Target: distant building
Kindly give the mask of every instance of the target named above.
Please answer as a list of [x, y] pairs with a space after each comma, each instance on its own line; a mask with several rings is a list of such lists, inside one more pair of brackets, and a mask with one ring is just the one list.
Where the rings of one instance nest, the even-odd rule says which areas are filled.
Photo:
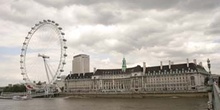
[[73, 74], [86, 73], [90, 71], [90, 60], [89, 55], [82, 54], [78, 54], [80, 55], [77, 55], [73, 57], [72, 66], [72, 72]]
[[126, 61], [127, 60], [123, 59], [122, 64], [122, 69], [98, 69], [92, 73], [88, 72], [84, 74], [70, 74], [66, 77], [65, 82], [65, 92], [100, 92], [105, 93], [114, 92], [127, 93], [131, 92], [152, 93], [162, 93], [185, 92], [206, 92], [205, 79], [210, 75], [201, 64], [193, 63], [189, 63], [188, 58], [186, 63], [178, 64], [174, 64], [169, 61], [169, 65], [162, 65], [162, 61], [160, 65], [161, 66], [146, 67], [144, 62], [143, 67], [139, 66], [134, 67], [130, 68], [126, 68]]

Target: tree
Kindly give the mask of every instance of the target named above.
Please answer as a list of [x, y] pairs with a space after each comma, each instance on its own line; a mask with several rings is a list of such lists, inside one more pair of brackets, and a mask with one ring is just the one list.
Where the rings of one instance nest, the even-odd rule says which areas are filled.
[[8, 86], [4, 87], [3, 91], [6, 92], [26, 92], [26, 86], [25, 88], [24, 84], [16, 84], [11, 87]]

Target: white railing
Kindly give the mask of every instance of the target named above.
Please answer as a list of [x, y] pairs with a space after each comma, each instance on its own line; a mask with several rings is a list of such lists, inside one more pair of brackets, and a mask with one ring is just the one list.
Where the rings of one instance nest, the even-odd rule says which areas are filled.
[[220, 88], [215, 84], [213, 84], [213, 93], [214, 95], [213, 100], [212, 104], [213, 102], [213, 106], [214, 110], [220, 110]]

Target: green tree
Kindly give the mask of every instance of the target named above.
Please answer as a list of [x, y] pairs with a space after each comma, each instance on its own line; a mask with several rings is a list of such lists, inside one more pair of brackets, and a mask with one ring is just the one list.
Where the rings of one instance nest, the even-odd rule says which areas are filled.
[[26, 86], [25, 88], [24, 84], [16, 84], [11, 87], [7, 86], [2, 90], [5, 92], [25, 92], [26, 90]]

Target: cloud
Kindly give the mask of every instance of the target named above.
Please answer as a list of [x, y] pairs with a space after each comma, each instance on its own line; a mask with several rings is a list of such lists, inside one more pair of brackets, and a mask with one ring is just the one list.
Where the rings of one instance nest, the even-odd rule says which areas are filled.
[[[219, 30], [220, 26], [220, 20], [219, 22], [220, 17], [220, 13], [218, 12], [216, 14], [215, 12], [213, 16], [211, 20], [210, 18], [210, 23], [208, 24], [206, 29], [205, 34], [210, 35], [218, 36], [220, 33], [220, 28]], [[220, 11], [218, 10], [220, 9], [216, 10], [217, 11]]]
[[23, 25], [29, 25], [27, 26], [33, 25], [33, 19], [36, 23], [37, 22], [40, 20], [47, 18], [53, 18], [53, 15], [56, 14], [56, 9], [52, 8], [48, 8], [34, 2], [35, 1], [29, 0], [31, 1], [14, 0], [9, 0], [8, 2], [1, 4], [0, 9], [1, 19], [6, 20], [7, 20], [22, 24]]
[[129, 0], [119, 0], [121, 1], [115, 0], [110, 1], [108, 0], [91, 0], [87, 1], [77, 0], [65, 0], [61, 1], [57, 0], [53, 1], [53, 3], [51, 3], [51, 0], [38, 0], [35, 2], [38, 2], [46, 6], [58, 7], [59, 8], [63, 7], [63, 6], [75, 4], [80, 5], [87, 5], [102, 4], [106, 4], [110, 3], [115, 5], [119, 5], [129, 8], [156, 8], [161, 9], [168, 8], [174, 6], [180, 2], [180, 0], [168, 0], [164, 1], [156, 0], [139, 0], [135, 1]]
[[[4, 0], [0, 2], [0, 26], [1, 28], [0, 33], [1, 37], [0, 52], [1, 52], [0, 59], [0, 73], [2, 76], [1, 80], [7, 83], [16, 83], [23, 79], [20, 75], [19, 64], [20, 59], [19, 56], [22, 45], [27, 34], [34, 25], [36, 23], [45, 19], [51, 19], [58, 23], [61, 28], [62, 26], [67, 41], [68, 51], [67, 49], [68, 58], [66, 59], [65, 74], [68, 74], [71, 69], [71, 63], [74, 55], [82, 53], [90, 55], [91, 61], [91, 72], [93, 67], [100, 68], [121, 68], [121, 63], [123, 56], [126, 58], [128, 67], [139, 65], [144, 61], [150, 66], [159, 65], [160, 60], [164, 62], [163, 64], [168, 64], [168, 59], [175, 63], [186, 62], [186, 58], [189, 58], [191, 62], [194, 59], [198, 59], [198, 62], [202, 61], [205, 66], [207, 58], [210, 58], [213, 63], [213, 73], [218, 73], [218, 68], [220, 55], [219, 20], [220, 16], [219, 11], [219, 0], [213, 0], [206, 1], [198, 0], [189, 0], [185, 1], [179, 0], [168, 0], [164, 1], [158, 0], [140, 0], [136, 1], [128, 0], [91, 0], [87, 1], [79, 0], [32, 0], [28, 1], [16, 0]], [[51, 41], [57, 41], [43, 36], [41, 39], [31, 39], [30, 47], [35, 47], [35, 52], [45, 47], [44, 45]], [[56, 46], [51, 46], [52, 47], [46, 51], [49, 53], [57, 53], [49, 55], [56, 57], [58, 52], [55, 52]], [[42, 59], [29, 59], [30, 62], [35, 62], [42, 63]], [[40, 33], [36, 32], [35, 36], [40, 35], [44, 32]], [[6, 72], [11, 74], [8, 76], [5, 74]], [[36, 73], [32, 77], [38, 77]], [[41, 69], [43, 74], [44, 76], [44, 69]], [[51, 45], [56, 45], [56, 43], [51, 43]], [[30, 52], [32, 48], [28, 48]]]
[[177, 6], [178, 8], [183, 9], [187, 11], [203, 11], [212, 10], [219, 7], [220, 3], [220, 1], [218, 0], [210, 0], [206, 1], [200, 0], [189, 0], [187, 1], [181, 1]]

